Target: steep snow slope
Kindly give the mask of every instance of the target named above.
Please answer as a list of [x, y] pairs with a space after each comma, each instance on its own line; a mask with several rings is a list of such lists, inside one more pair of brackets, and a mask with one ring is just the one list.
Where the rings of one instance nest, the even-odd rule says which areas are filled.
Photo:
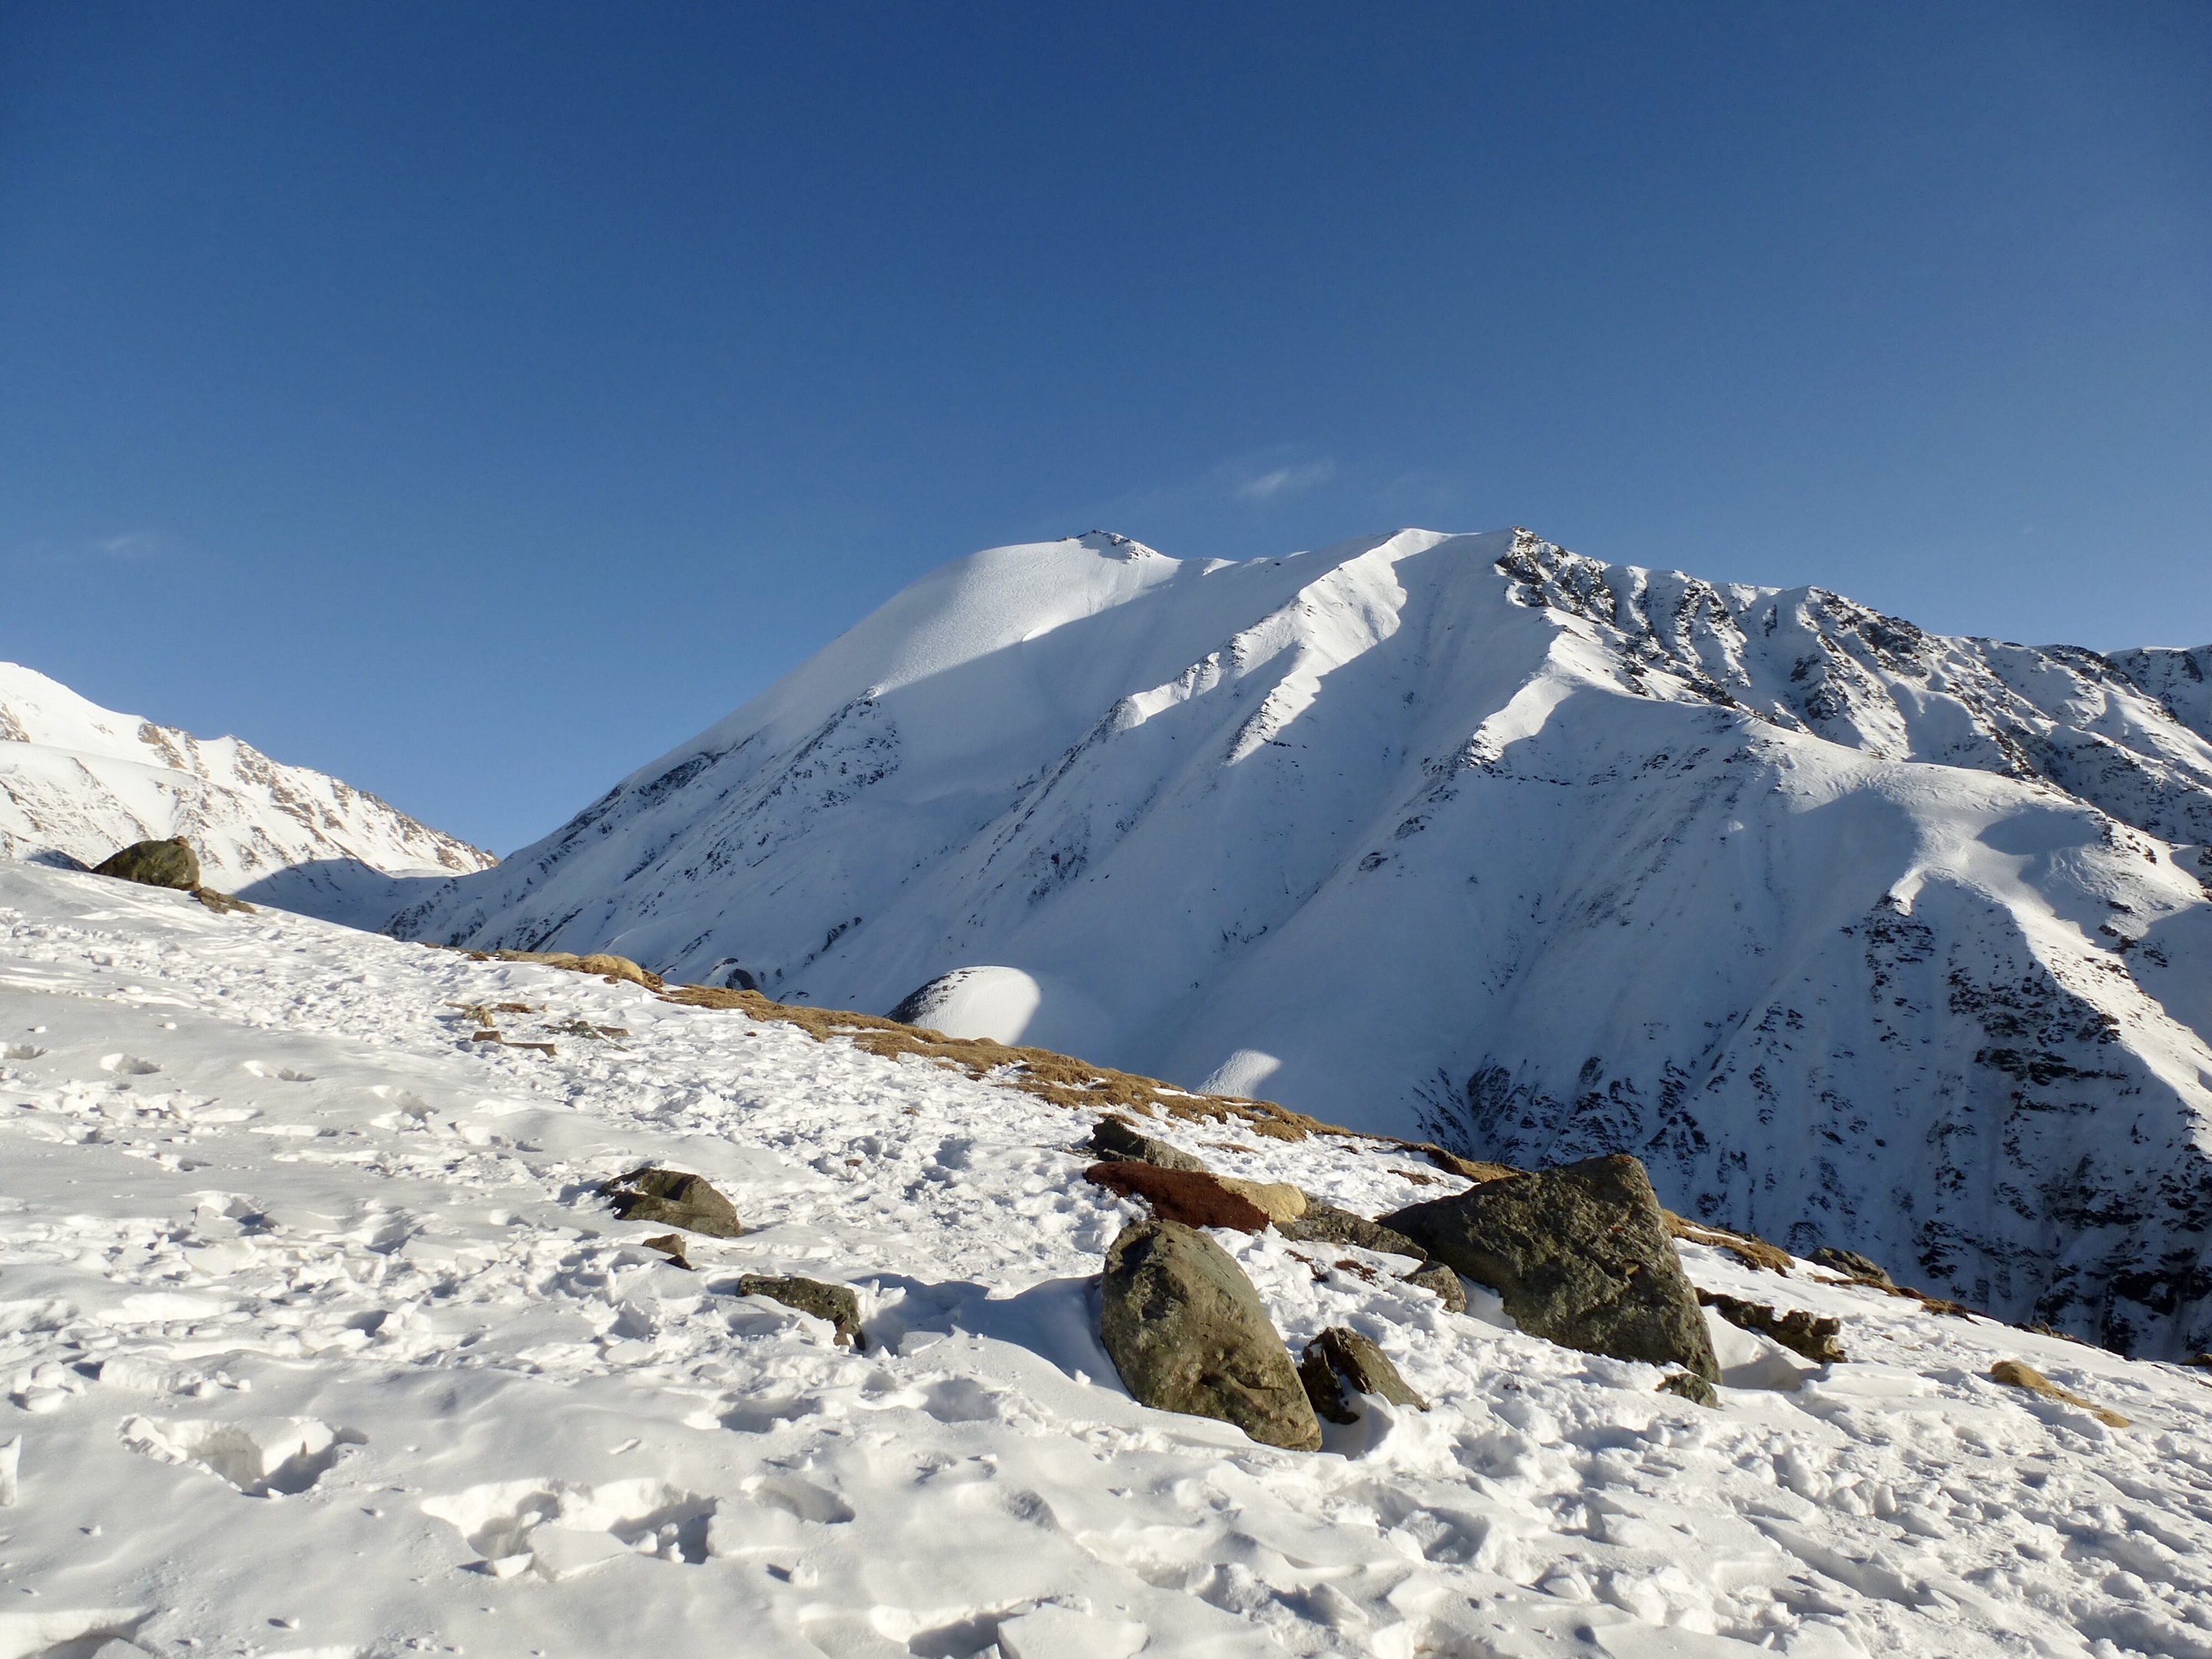
[[412, 878], [479, 871], [496, 863], [491, 855], [407, 817], [376, 798], [324, 774], [276, 763], [233, 737], [204, 743], [181, 731], [102, 708], [35, 671], [0, 662], [0, 857], [23, 858], [58, 853], [89, 866], [134, 841], [182, 835], [194, 844], [210, 885], [268, 903], [362, 927], [378, 926], [404, 901]]
[[550, 838], [403, 915], [402, 935], [532, 948], [611, 948], [690, 978], [737, 965], [783, 999], [880, 1010], [951, 969], [988, 965], [1027, 975], [1038, 993], [1023, 1040], [1370, 1127], [1429, 1130], [1516, 1161], [1633, 1149], [1677, 1206], [1787, 1239], [1886, 1253], [1966, 1301], [2155, 1351], [2212, 1345], [2212, 913], [2198, 853], [2212, 835], [2212, 742], [2104, 659], [1926, 634], [1821, 591], [1732, 588], [1580, 558], [1528, 535], [1406, 532], [1272, 561], [1183, 562], [1107, 536], [981, 553], [928, 576], [731, 718], [624, 781]]
[[[1524, 1335], [1480, 1287], [1463, 1316], [1395, 1279], [1404, 1259], [1221, 1232], [1291, 1345], [1347, 1324], [1382, 1346], [1432, 1410], [1370, 1406], [1316, 1455], [1265, 1449], [1221, 1424], [1139, 1408], [1098, 1344], [1095, 1285], [1107, 1243], [1140, 1211], [1081, 1178], [1091, 1113], [586, 976], [425, 950], [276, 913], [218, 918], [178, 896], [21, 866], [0, 866], [0, 1653], [49, 1658], [187, 1653], [374, 1659], [417, 1652], [768, 1659], [1258, 1659], [1290, 1655], [1452, 1659], [1986, 1659], [2212, 1656], [2212, 1462], [2203, 1376], [1919, 1307], [1794, 1267], [1785, 1279], [1687, 1244], [1684, 1265], [1708, 1289], [1838, 1317], [1848, 1361], [1814, 1369], [1715, 1318], [1729, 1380], [1713, 1411], [1656, 1392], [1658, 1369], [1577, 1353]], [[1392, 1148], [1155, 1124], [1225, 1171], [1298, 1184], [1368, 1212], [1458, 1184]], [[647, 1162], [707, 1173], [739, 1206], [744, 1237], [690, 1241], [696, 1273], [679, 1272], [593, 1195], [599, 1179]], [[797, 1273], [856, 1288], [869, 1351], [837, 1348], [823, 1325], [737, 1291], [742, 1273]], [[2018, 1358], [2132, 1423], [2125, 1428], [1988, 1379], [1996, 1360]], [[551, 1053], [477, 1042], [475, 1008]]]

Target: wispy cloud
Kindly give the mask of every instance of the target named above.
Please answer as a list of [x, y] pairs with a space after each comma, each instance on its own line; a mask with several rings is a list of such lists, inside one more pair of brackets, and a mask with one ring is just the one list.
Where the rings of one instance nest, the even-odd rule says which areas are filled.
[[1235, 485], [1232, 493], [1237, 499], [1262, 503], [1288, 494], [1293, 494], [1326, 482], [1334, 477], [1337, 470], [1334, 460], [1326, 457], [1310, 461], [1279, 466], [1243, 479]]
[[137, 560], [157, 556], [163, 550], [163, 539], [154, 532], [140, 531], [123, 533], [94, 539], [89, 544], [89, 550], [100, 556], [119, 560]]

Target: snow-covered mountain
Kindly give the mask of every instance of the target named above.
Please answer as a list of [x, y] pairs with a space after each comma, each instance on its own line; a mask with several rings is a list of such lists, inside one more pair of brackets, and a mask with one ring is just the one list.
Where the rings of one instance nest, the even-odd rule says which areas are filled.
[[181, 836], [193, 842], [208, 884], [264, 902], [362, 927], [374, 927], [391, 915], [421, 878], [485, 870], [497, 862], [492, 855], [408, 817], [377, 798], [321, 773], [276, 763], [234, 737], [203, 742], [185, 732], [100, 708], [42, 674], [14, 664], [0, 663], [0, 857], [36, 859], [58, 854], [88, 866], [137, 840]]
[[989, 965], [1025, 1041], [1380, 1129], [1423, 1129], [1510, 1162], [1633, 1150], [1675, 1206], [1808, 1248], [1829, 1241], [1899, 1261], [1963, 1300], [2154, 1352], [2212, 1346], [2212, 757], [2201, 653], [2095, 653], [1932, 635], [1821, 590], [1726, 586], [1583, 558], [1518, 531], [1465, 537], [1411, 531], [1273, 560], [1182, 562], [1107, 534], [983, 552], [927, 575], [745, 708], [624, 781], [547, 840], [409, 908], [393, 932], [466, 945], [617, 951], [689, 979], [744, 969], [776, 998], [881, 1011], [950, 969]]

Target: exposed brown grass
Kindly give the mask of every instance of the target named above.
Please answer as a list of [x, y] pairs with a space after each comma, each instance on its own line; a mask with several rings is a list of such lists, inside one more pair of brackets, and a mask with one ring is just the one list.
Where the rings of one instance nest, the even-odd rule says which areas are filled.
[[842, 1036], [866, 1052], [891, 1059], [906, 1054], [962, 1072], [969, 1077], [1016, 1089], [1065, 1107], [1127, 1111], [1184, 1121], [1231, 1123], [1256, 1134], [1292, 1142], [1316, 1134], [1382, 1139], [1328, 1124], [1270, 1102], [1185, 1091], [1160, 1080], [1100, 1066], [1045, 1049], [1005, 1045], [988, 1039], [961, 1039], [865, 1013], [775, 1003], [757, 992], [686, 985], [665, 989], [662, 1000], [691, 1007], [739, 1011], [753, 1019], [794, 1024], [820, 1042]]
[[1692, 1221], [1672, 1212], [1662, 1211], [1667, 1226], [1673, 1237], [1725, 1249], [1748, 1266], [1787, 1276], [1795, 1259], [1787, 1252], [1759, 1237]]

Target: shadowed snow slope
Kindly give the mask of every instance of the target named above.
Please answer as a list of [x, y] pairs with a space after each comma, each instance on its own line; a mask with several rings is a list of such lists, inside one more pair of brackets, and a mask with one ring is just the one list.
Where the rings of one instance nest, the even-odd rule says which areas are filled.
[[774, 997], [878, 1011], [957, 967], [1018, 969], [1042, 988], [1026, 1038], [1192, 1085], [1210, 1077], [1360, 1127], [1425, 1129], [1483, 1155], [1523, 1162], [1632, 1150], [1673, 1206], [1791, 1241], [1849, 1243], [1972, 1303], [2158, 1352], [2212, 1343], [2212, 769], [2199, 653], [2094, 653], [1931, 635], [1824, 591], [1721, 586], [1577, 556], [1520, 531], [1461, 537], [1411, 531], [1274, 560], [1184, 562], [1103, 534], [977, 554], [929, 574], [738, 713], [623, 782], [549, 839], [412, 907], [392, 923], [400, 935], [489, 946], [614, 950], [680, 976], [734, 961]]
[[203, 743], [186, 732], [101, 708], [40, 673], [0, 662], [0, 857], [30, 858], [58, 853], [89, 866], [135, 841], [183, 836], [198, 851], [207, 884], [222, 890], [243, 890], [256, 901], [364, 927], [375, 927], [404, 901], [411, 878], [483, 870], [495, 862], [491, 855], [407, 817], [376, 798], [324, 774], [276, 763], [233, 737]]

